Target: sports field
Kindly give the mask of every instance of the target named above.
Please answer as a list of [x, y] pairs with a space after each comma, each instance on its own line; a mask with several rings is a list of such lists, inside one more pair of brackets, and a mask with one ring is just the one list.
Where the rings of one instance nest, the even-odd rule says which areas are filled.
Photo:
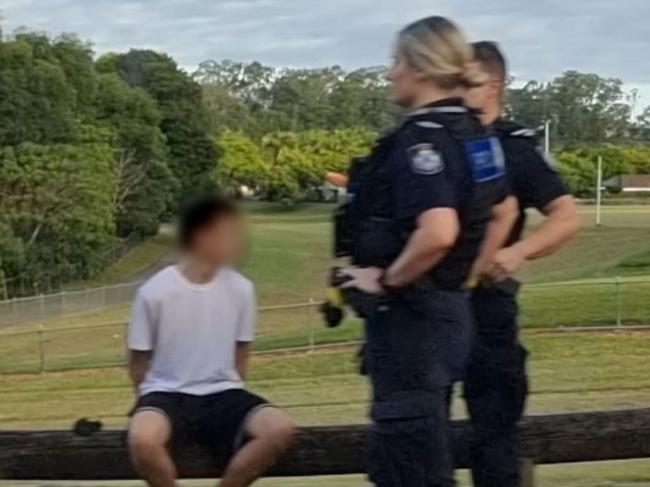
[[[650, 320], [650, 228], [650, 207], [606, 207], [603, 212], [603, 226], [594, 228], [594, 207], [581, 207], [584, 228], [580, 236], [555, 256], [529, 264], [521, 278], [530, 285], [522, 293], [522, 326], [527, 327], [588, 326], [617, 324], [619, 314], [621, 323], [630, 325], [647, 324]], [[329, 257], [331, 205], [303, 205], [292, 211], [282, 211], [273, 206], [249, 204], [252, 247], [244, 271], [256, 282], [262, 307], [318, 301], [322, 298], [325, 272], [332, 261]], [[36, 323], [22, 324], [0, 330], [0, 372], [32, 372], [40, 369], [40, 352], [44, 354], [45, 368], [49, 370], [92, 367], [119, 363], [123, 360], [125, 322], [128, 315], [128, 304], [89, 313], [62, 316]], [[315, 344], [355, 340], [361, 336], [360, 328], [354, 320], [346, 326], [335, 330], [326, 330], [312, 308], [266, 311], [261, 313], [257, 346], [258, 350], [307, 345], [313, 340]], [[130, 280], [136, 272], [144, 276], [142, 269], [154, 269], [159, 262], [168, 263], [172, 239], [162, 235], [134, 250], [95, 280], [104, 283], [117, 282], [121, 275]], [[43, 330], [40, 350], [38, 328]], [[613, 278], [617, 276], [623, 276], [618, 285]], [[93, 328], [108, 323], [113, 325]], [[556, 285], [557, 281], [570, 283]]]
[[[604, 210], [602, 228], [593, 228], [594, 208], [581, 208], [585, 228], [580, 237], [557, 255], [529, 266], [522, 276], [529, 283], [583, 280], [588, 286], [554, 286], [523, 294], [524, 323], [530, 328], [524, 339], [531, 352], [532, 393], [529, 411], [537, 415], [552, 412], [646, 407], [650, 402], [650, 332], [599, 332], [579, 333], [549, 332], [532, 328], [546, 325], [611, 323], [616, 303], [611, 301], [611, 286], [597, 283], [611, 276], [626, 276], [625, 308], [630, 323], [650, 322], [650, 283], [633, 282], [650, 273], [650, 207], [611, 207]], [[133, 394], [121, 368], [92, 368], [107, 363], [120, 361], [123, 348], [123, 323], [107, 329], [87, 329], [88, 325], [125, 320], [128, 308], [120, 307], [96, 313], [60, 318], [44, 323], [48, 365], [55, 369], [75, 368], [68, 371], [0, 376], [0, 428], [65, 427], [81, 416], [97, 418], [112, 426], [123, 426]], [[252, 253], [244, 271], [257, 282], [262, 306], [296, 303], [321, 298], [324, 272], [331, 262], [329, 258], [329, 205], [307, 205], [287, 213], [267, 207], [256, 207], [251, 217]], [[253, 358], [250, 386], [286, 408], [300, 424], [337, 424], [364, 421], [368, 394], [366, 380], [358, 376], [351, 346], [327, 351], [261, 356]], [[336, 330], [325, 330], [310, 309], [262, 312], [258, 349], [306, 344], [311, 326], [318, 342], [349, 340], [360, 336], [359, 326], [352, 322]], [[597, 486], [636, 487], [650, 483], [650, 465], [646, 462], [614, 462], [601, 464], [540, 468], [540, 485], [566, 487]], [[38, 349], [34, 333], [0, 339], [0, 370], [34, 370], [38, 361]], [[267, 481], [262, 486], [364, 486], [361, 477], [351, 478]], [[38, 324], [27, 324], [2, 333], [35, 330]], [[463, 417], [462, 399], [456, 398], [454, 416]], [[82, 329], [59, 332], [53, 330], [72, 325]], [[148, 267], [146, 256], [139, 255], [138, 262]]]

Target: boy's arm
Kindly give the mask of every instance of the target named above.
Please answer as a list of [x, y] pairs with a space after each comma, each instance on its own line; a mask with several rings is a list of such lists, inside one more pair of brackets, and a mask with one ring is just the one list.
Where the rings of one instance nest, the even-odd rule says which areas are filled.
[[255, 290], [251, 283], [247, 289], [244, 299], [242, 311], [240, 318], [235, 347], [235, 367], [242, 380], [246, 379], [248, 371], [249, 360], [251, 351], [251, 345], [254, 339], [257, 317], [257, 308]]
[[128, 372], [137, 395], [140, 386], [144, 380], [149, 369], [152, 352], [146, 351], [128, 350]]
[[135, 298], [128, 330], [128, 374], [135, 388], [137, 396], [139, 387], [144, 380], [149, 369], [154, 345], [154, 330], [155, 324], [149, 304], [139, 291]]
[[235, 357], [236, 363], [236, 369], [240, 376], [242, 380], [245, 380], [247, 376], [251, 346], [251, 342], [236, 342], [236, 353]]

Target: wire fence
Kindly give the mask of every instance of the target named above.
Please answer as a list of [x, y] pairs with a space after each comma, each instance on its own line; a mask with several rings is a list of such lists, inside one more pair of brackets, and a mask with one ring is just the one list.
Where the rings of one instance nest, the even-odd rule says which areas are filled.
[[[607, 279], [596, 281], [541, 284], [525, 286], [521, 294], [520, 303], [521, 308], [520, 321], [523, 328], [539, 330], [624, 330], [650, 326], [650, 277], [645, 278]], [[74, 369], [100, 368], [124, 365], [127, 326], [123, 320], [96, 325], [59, 327], [30, 324], [20, 326], [17, 331], [0, 333], [0, 373], [33, 373]], [[306, 351], [358, 342], [362, 337], [362, 328], [358, 320], [351, 316], [339, 328], [326, 329], [318, 312], [319, 300], [311, 299], [302, 304], [260, 307], [256, 353], [281, 353], [289, 351]], [[85, 305], [101, 303], [127, 302], [138, 287], [138, 282], [126, 286], [103, 288], [91, 299], [87, 293], [82, 300], [67, 292], [65, 310], [79, 310], [80, 304], [74, 305], [76, 299]], [[63, 307], [49, 304], [58, 311]], [[36, 316], [42, 316], [40, 308]]]
[[0, 301], [0, 328], [27, 323], [42, 322], [66, 315], [102, 310], [116, 306], [129, 304], [133, 300], [134, 294], [143, 281], [134, 282], [75, 291], [62, 291], [52, 294], [44, 294], [21, 298], [17, 298]]
[[[0, 299], [8, 300], [10, 298], [25, 298], [30, 299], [38, 297], [42, 294], [48, 295], [62, 291], [71, 282], [79, 282], [89, 279], [89, 273], [86, 263], [82, 262], [60, 263], [50, 268], [37, 272], [26, 272], [8, 277], [0, 266]], [[114, 263], [143, 241], [144, 237], [140, 234], [132, 233], [127, 237], [115, 240], [99, 257], [100, 261], [107, 265]]]

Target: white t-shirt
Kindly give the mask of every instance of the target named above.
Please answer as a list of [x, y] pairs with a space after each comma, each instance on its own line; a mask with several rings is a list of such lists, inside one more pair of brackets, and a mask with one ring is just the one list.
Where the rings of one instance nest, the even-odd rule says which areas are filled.
[[152, 351], [151, 366], [139, 391], [140, 395], [156, 392], [178, 392], [196, 395], [205, 395], [243, 387], [243, 382], [235, 367], [235, 352], [236, 342], [253, 342], [256, 317], [256, 303], [254, 286], [249, 280], [230, 268], [220, 269], [212, 281], [206, 284], [197, 284], [188, 280], [176, 266], [170, 266], [157, 273], [138, 290], [133, 307], [128, 336], [128, 346], [133, 351]]

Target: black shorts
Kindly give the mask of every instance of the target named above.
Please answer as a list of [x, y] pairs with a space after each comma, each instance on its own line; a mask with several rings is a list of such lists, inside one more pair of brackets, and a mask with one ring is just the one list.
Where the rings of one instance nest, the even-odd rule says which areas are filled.
[[171, 423], [173, 442], [195, 441], [206, 446], [234, 451], [241, 447], [248, 439], [245, 430], [246, 422], [250, 414], [264, 407], [269, 407], [270, 403], [261, 397], [242, 389], [233, 389], [222, 392], [203, 396], [169, 392], [155, 392], [147, 394], [139, 398], [131, 413], [131, 417], [138, 412], [149, 410], [160, 412], [168, 418]]

